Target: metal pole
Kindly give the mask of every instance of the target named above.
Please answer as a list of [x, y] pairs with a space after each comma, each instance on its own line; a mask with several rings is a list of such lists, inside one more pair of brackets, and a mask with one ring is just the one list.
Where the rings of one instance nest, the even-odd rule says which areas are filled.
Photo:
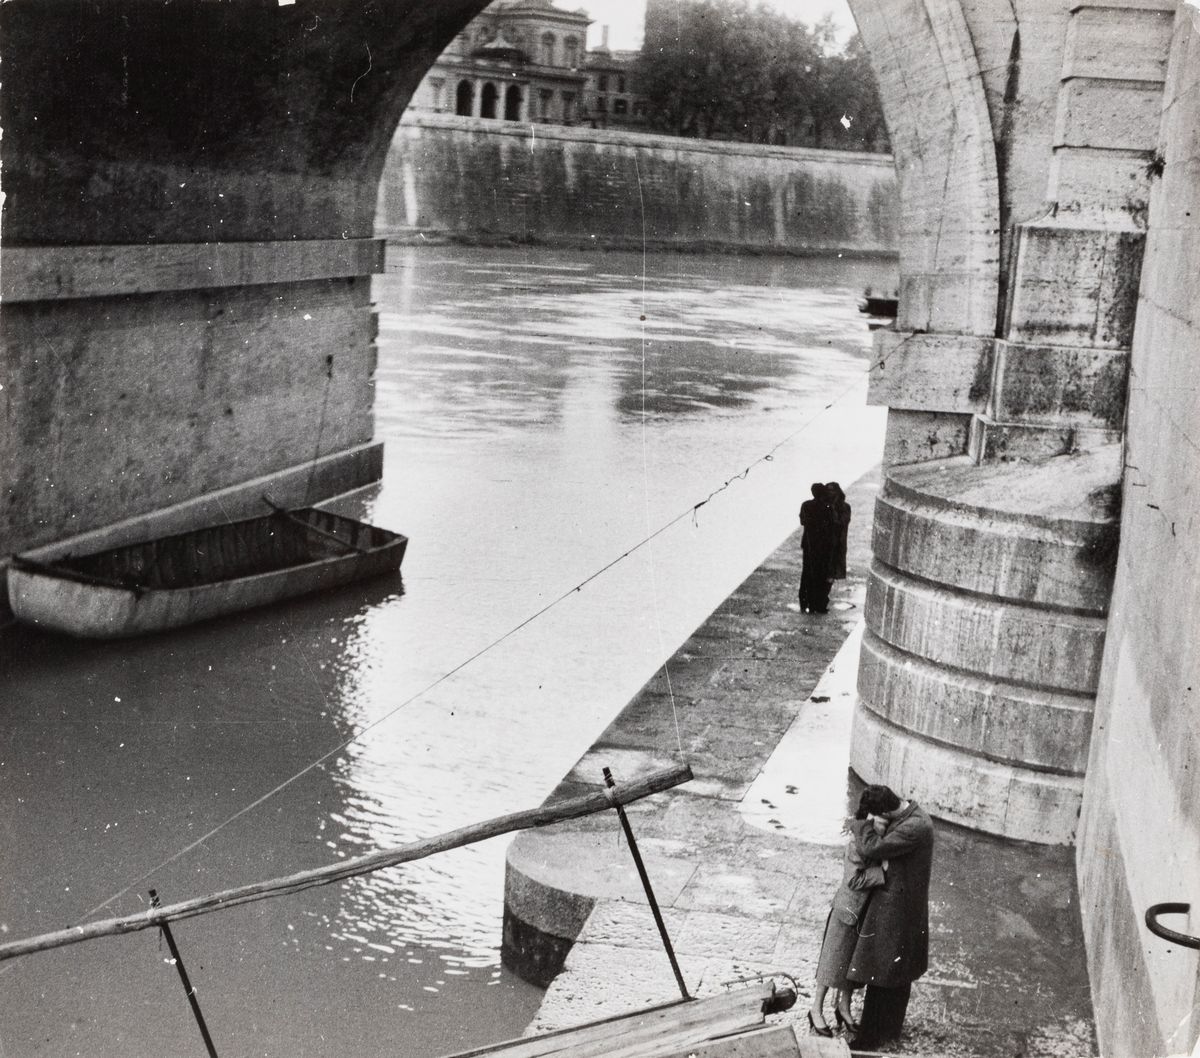
[[[623, 806], [616, 802], [614, 806], [618, 815], [628, 842], [631, 853], [668, 958], [682, 996], [684, 1000], [691, 1000], [662, 916], [632, 830]], [[615, 788], [615, 782], [609, 768], [604, 766], [603, 773], [606, 785], [610, 789]]]
[[[170, 928], [166, 922], [161, 922], [160, 928], [166, 940], [194, 1016], [199, 1028], [210, 1058], [218, 1058], [213, 1042], [209, 1033], [195, 994]], [[150, 889], [149, 893], [153, 907], [157, 908], [161, 906], [155, 889]]]

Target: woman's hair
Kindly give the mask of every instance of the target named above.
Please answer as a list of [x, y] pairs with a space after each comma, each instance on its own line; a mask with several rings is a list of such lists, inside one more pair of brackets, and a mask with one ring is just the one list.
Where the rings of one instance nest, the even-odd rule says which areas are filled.
[[894, 811], [900, 807], [901, 800], [888, 786], [872, 784], [865, 787], [860, 797], [859, 808], [869, 814], [877, 814]]

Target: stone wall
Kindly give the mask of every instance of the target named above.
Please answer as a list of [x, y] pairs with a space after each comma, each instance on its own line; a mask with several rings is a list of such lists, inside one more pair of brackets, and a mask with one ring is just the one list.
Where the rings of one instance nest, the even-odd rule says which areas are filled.
[[[374, 315], [366, 276], [202, 288], [101, 294], [102, 284], [81, 292], [80, 253], [53, 277], [76, 286], [68, 297], [50, 293], [45, 282], [20, 283], [18, 274], [32, 253], [18, 248], [6, 252], [4, 429], [0, 444], [5, 490], [0, 515], [0, 554], [28, 550], [177, 505], [237, 484], [297, 469], [296, 481], [305, 479], [304, 465], [369, 444], [373, 433]], [[361, 261], [340, 268], [370, 270], [381, 255], [379, 244], [365, 239], [350, 247]], [[282, 502], [304, 501], [294, 488], [277, 481], [269, 490]], [[111, 251], [139, 273], [129, 249]], [[310, 499], [318, 499], [328, 482], [320, 475]], [[348, 465], [347, 486], [364, 482]], [[264, 510], [257, 494], [250, 497], [250, 510]], [[165, 250], [151, 247], [153, 259], [163, 261]], [[277, 267], [280, 257], [272, 247], [266, 252]], [[34, 251], [44, 269], [48, 254]], [[214, 283], [209, 274], [196, 282]]]
[[1148, 235], [1132, 352], [1120, 550], [1085, 789], [1077, 861], [1098, 1033], [1105, 1055], [1191, 1053], [1200, 1032], [1200, 954], [1150, 934], [1142, 918], [1149, 905], [1169, 901], [1191, 903], [1191, 914], [1164, 917], [1164, 926], [1200, 937], [1200, 580], [1200, 225], [1200, 12], [1192, 5], [1179, 10], [1172, 47], [1158, 148], [1163, 170], [1152, 186]]
[[302, 5], [226, 4], [181, 0], [170, 4], [106, 5], [11, 0], [0, 7], [6, 73], [0, 113], [4, 133], [3, 312], [0, 351], [0, 578], [8, 554], [66, 543], [103, 544], [180, 528], [199, 520], [261, 510], [263, 490], [285, 503], [331, 495], [380, 476], [380, 452], [371, 449], [374, 330], [368, 276], [382, 268], [382, 244], [371, 239], [379, 176], [392, 134], [413, 89], [440, 51], [487, 0], [386, 0], [349, 11], [340, 0], [313, 0]]
[[838, 252], [893, 254], [896, 249], [896, 199], [893, 167], [889, 156], [690, 140], [576, 128], [489, 121], [438, 115], [407, 115], [394, 138], [382, 180], [376, 230], [384, 235], [431, 229], [463, 237], [609, 247], [734, 247], [797, 253]]

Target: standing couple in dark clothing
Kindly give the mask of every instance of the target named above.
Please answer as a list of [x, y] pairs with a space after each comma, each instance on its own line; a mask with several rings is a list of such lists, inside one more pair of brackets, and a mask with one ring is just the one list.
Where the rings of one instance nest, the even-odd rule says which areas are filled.
[[799, 604], [802, 612], [827, 613], [831, 585], [835, 579], [844, 579], [847, 574], [846, 563], [848, 528], [851, 517], [851, 509], [838, 482], [824, 484], [814, 483], [811, 487], [812, 497], [800, 506], [800, 519], [803, 530], [802, 541], [802, 570], [799, 591]]
[[[807, 1016], [812, 1033], [830, 1038], [834, 1031], [824, 1017], [825, 998], [830, 989], [836, 992], [834, 1013], [837, 1024], [851, 1034], [850, 1045], [853, 1050], [870, 1050], [899, 1036], [906, 1015], [912, 983], [924, 974], [928, 965], [929, 926], [928, 899], [934, 841], [933, 823], [915, 801], [903, 799], [887, 786], [870, 785], [863, 789], [854, 819], [846, 821], [850, 835], [845, 856], [843, 880], [832, 902], [817, 968], [813, 1001]], [[854, 1021], [851, 1005], [853, 992], [865, 986], [866, 992], [860, 1021]]]

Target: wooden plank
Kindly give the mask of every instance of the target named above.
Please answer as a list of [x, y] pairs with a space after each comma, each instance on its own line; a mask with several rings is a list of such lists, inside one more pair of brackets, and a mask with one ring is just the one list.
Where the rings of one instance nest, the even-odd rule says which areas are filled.
[[656, 771], [616, 787], [470, 825], [437, 836], [322, 867], [222, 891], [126, 917], [93, 922], [0, 945], [0, 961], [100, 937], [128, 933], [238, 905], [323, 885], [418, 859], [517, 830], [544, 826], [563, 820], [594, 814], [671, 788], [692, 778], [690, 767], [684, 765]]
[[692, 1018], [656, 1031], [643, 1030], [604, 1040], [596, 1040], [584, 1045], [572, 1047], [556, 1053], [556, 1058], [657, 1058], [661, 1055], [674, 1053], [683, 1048], [690, 1049], [705, 1041], [746, 1031], [763, 1025], [761, 1009], [755, 1012], [743, 1007], [714, 1012]]
[[761, 1025], [763, 1021], [762, 1004], [772, 993], [772, 984], [765, 982], [744, 989], [689, 1001], [678, 1001], [621, 1016], [463, 1053], [454, 1058], [588, 1058], [592, 1056], [638, 1055], [651, 1052], [647, 1049], [654, 1046], [670, 1048]]
[[681, 1049], [654, 1053], [653, 1058], [801, 1058], [801, 1051], [793, 1027], [785, 1025], [775, 1025], [697, 1044]]
[[5, 247], [0, 297], [5, 302], [58, 300], [313, 280], [366, 275], [383, 272], [385, 241], [377, 238], [259, 242]]
[[845, 1038], [838, 1036], [830, 1038], [810, 1034], [802, 1029], [796, 1032], [796, 1038], [799, 1048], [800, 1058], [851, 1058], [851, 1050]]

